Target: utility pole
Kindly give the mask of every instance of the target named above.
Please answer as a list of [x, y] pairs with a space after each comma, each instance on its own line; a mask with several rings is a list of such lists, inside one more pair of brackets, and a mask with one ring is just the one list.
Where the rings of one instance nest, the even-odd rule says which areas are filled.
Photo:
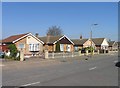
[[90, 35], [90, 39], [91, 45], [90, 44], [91, 48], [90, 46], [91, 56], [92, 58], [92, 29], [91, 27]]
[[91, 51], [91, 55], [92, 57], [92, 52], [93, 54], [92, 49], [92, 34], [93, 26], [97, 26], [99, 24], [92, 24], [91, 27], [90, 36], [91, 46], [90, 44], [91, 48], [90, 46]]

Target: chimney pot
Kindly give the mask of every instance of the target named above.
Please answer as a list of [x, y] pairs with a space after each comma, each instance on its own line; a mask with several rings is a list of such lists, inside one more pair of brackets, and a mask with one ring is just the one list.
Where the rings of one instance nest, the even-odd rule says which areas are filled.
[[34, 35], [37, 37], [39, 37], [39, 34], [37, 33]]
[[82, 39], [82, 35], [80, 35], [80, 39]]

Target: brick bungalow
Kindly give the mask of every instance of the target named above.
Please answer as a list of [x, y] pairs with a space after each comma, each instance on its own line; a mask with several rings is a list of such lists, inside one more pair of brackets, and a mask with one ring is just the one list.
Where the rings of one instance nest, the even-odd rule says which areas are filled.
[[17, 51], [21, 51], [22, 50], [23, 51], [25, 56], [30, 56], [36, 54], [40, 53], [38, 52], [43, 52], [43, 45], [44, 43], [35, 36], [33, 34], [29, 33], [25, 33], [25, 34], [14, 35], [9, 37], [2, 40], [2, 46], [5, 45], [6, 45], [6, 47], [10, 44], [15, 44], [17, 49], [19, 50]]
[[109, 50], [112, 51], [117, 51], [118, 49], [118, 43], [114, 41], [108, 41], [109, 45]]
[[68, 52], [72, 52], [73, 51], [73, 47], [74, 43], [65, 35], [57, 36], [46, 35], [48, 36], [43, 37], [39, 37], [40, 40], [44, 42], [44, 50], [47, 49], [48, 49], [49, 52], [55, 52], [56, 50], [56, 45], [58, 41], [60, 44], [60, 51]]
[[[84, 48], [89, 47], [91, 46], [91, 40], [89, 39], [72, 39], [72, 40], [74, 44], [74, 50], [77, 51], [80, 49]], [[93, 41], [92, 40], [92, 47], [96, 48], [95, 47], [95, 45]]]
[[109, 43], [108, 42], [106, 38], [92, 38], [92, 40], [94, 43], [96, 47], [96, 50], [108, 50]]

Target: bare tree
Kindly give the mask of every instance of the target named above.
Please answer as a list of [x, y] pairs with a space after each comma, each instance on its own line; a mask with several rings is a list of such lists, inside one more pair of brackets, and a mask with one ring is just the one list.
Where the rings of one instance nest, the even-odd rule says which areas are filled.
[[61, 33], [63, 33], [61, 28], [56, 26], [51, 26], [53, 27], [49, 27], [48, 31], [47, 29], [47, 34], [54, 36], [58, 36], [63, 34]]

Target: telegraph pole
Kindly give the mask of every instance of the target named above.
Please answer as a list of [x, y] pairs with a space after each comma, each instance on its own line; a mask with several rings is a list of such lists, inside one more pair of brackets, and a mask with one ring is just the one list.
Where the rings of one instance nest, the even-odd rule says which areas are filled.
[[92, 24], [91, 27], [90, 36], [91, 46], [90, 44], [91, 48], [90, 47], [91, 51], [91, 55], [92, 57], [92, 52], [93, 54], [92, 49], [92, 34], [93, 26], [97, 26], [99, 24]]

